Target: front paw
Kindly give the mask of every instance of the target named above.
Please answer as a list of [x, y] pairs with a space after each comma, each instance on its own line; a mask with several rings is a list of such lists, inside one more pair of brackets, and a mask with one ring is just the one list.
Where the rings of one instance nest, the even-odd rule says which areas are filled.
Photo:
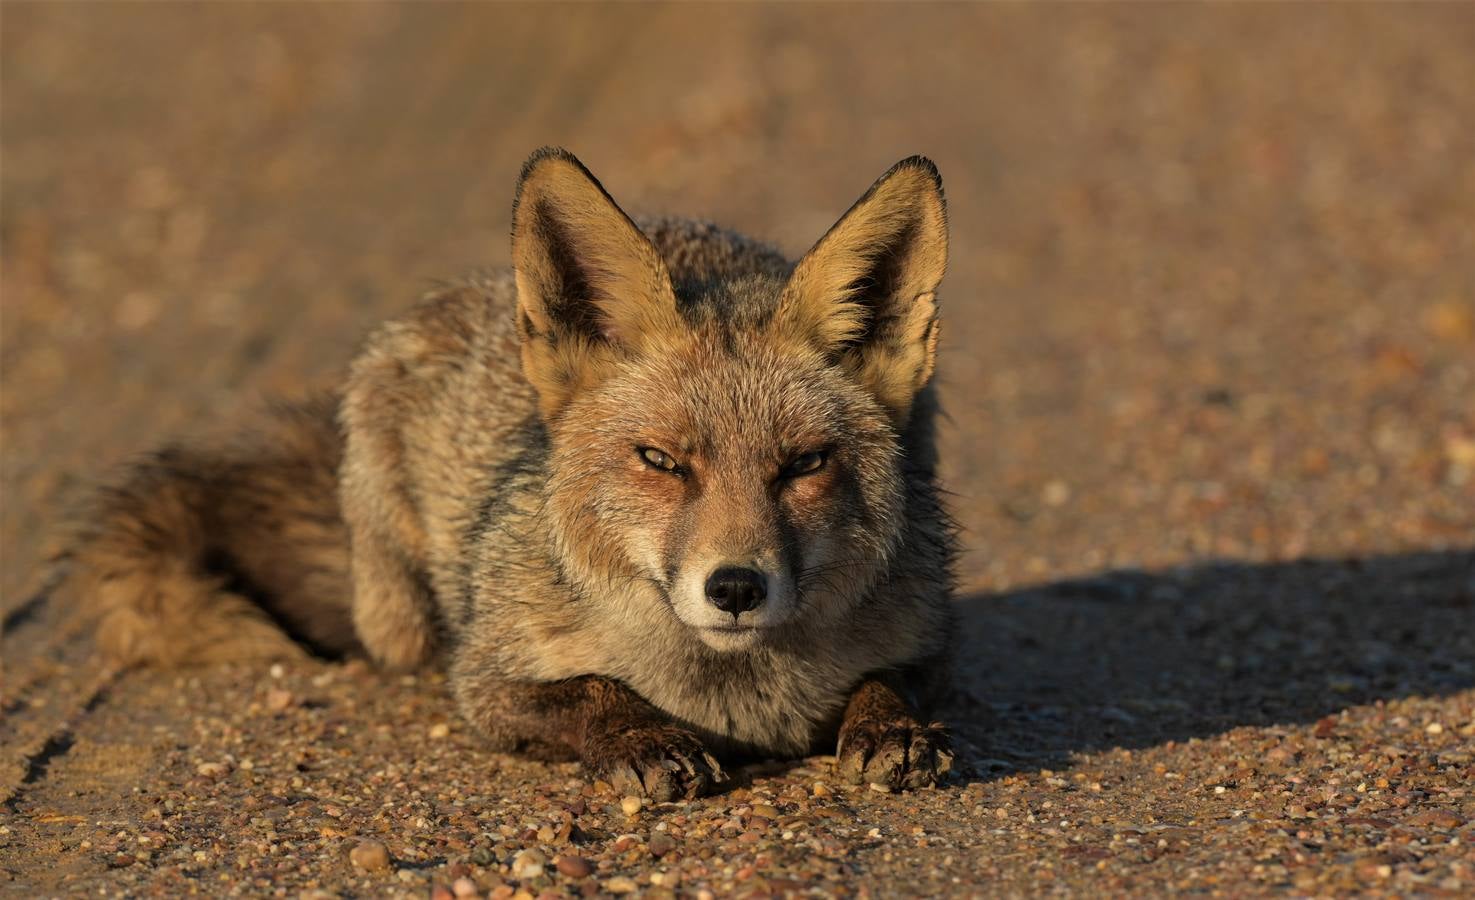
[[924, 726], [907, 716], [891, 719], [863, 716], [846, 721], [841, 729], [835, 764], [838, 778], [852, 784], [870, 783], [896, 789], [913, 789], [936, 785], [951, 768], [953, 757], [950, 738], [945, 727], [939, 722]]
[[607, 780], [619, 790], [645, 795], [658, 802], [701, 796], [727, 778], [717, 761], [694, 734], [673, 725], [618, 722], [597, 728], [585, 742], [584, 763], [596, 775]]

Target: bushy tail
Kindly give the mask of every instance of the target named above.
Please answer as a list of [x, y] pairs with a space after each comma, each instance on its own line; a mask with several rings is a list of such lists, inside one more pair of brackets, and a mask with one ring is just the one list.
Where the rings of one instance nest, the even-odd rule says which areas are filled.
[[332, 401], [324, 400], [272, 410], [266, 421], [225, 441], [170, 447], [125, 470], [122, 477], [94, 495], [75, 520], [66, 555], [71, 570], [68, 587], [85, 612], [96, 618], [99, 648], [120, 662], [172, 665], [301, 655], [303, 647], [338, 655], [357, 647], [349, 611], [348, 540], [337, 502], [336, 472], [342, 449]]

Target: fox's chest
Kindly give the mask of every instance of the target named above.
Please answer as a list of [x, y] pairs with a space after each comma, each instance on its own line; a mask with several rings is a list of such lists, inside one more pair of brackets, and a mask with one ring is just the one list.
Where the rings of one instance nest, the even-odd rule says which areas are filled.
[[667, 655], [658, 667], [636, 666], [621, 676], [631, 687], [668, 715], [697, 731], [707, 744], [723, 754], [763, 757], [793, 757], [817, 751], [832, 742], [850, 692], [871, 667], [870, 660], [830, 653], [811, 646], [803, 658], [783, 652], [763, 652], [714, 658], [695, 653]]
[[722, 653], [706, 648], [688, 627], [669, 619], [657, 605], [637, 596], [606, 595], [597, 607], [562, 605], [558, 609], [595, 614], [583, 619], [558, 620], [531, 640], [516, 643], [525, 658], [515, 675], [541, 680], [554, 680], [592, 673], [619, 679], [674, 720], [696, 731], [713, 750], [733, 756], [790, 757], [830, 749], [849, 695], [867, 674], [915, 659], [919, 650], [903, 628], [803, 625], [774, 642], [748, 651]]

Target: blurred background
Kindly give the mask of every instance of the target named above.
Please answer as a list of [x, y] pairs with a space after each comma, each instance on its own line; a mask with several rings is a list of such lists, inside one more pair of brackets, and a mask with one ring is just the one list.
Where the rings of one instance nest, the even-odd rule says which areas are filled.
[[561, 143], [580, 155], [626, 209], [714, 218], [800, 254], [894, 160], [918, 152], [934, 157], [944, 176], [954, 228], [943, 346], [947, 473], [969, 550], [960, 567], [965, 586], [988, 589], [1128, 567], [1228, 558], [1255, 561], [1469, 547], [1475, 525], [1475, 7], [1468, 5], [685, 5], [101, 4], [5, 3], [0, 65], [0, 211], [3, 605], [14, 608], [33, 581], [47, 530], [81, 478], [261, 397], [333, 381], [366, 329], [399, 311], [433, 280], [507, 260], [508, 209], [519, 164], [534, 147]]

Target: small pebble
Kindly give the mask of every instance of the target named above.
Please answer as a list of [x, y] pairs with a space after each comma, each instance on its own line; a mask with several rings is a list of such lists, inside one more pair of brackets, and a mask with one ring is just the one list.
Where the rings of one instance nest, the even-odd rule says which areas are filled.
[[468, 898], [475, 897], [479, 892], [478, 885], [472, 879], [465, 877], [460, 877], [452, 884], [452, 890], [455, 896], [459, 898]]
[[593, 872], [593, 865], [589, 860], [576, 856], [560, 856], [556, 862], [556, 867], [561, 874], [571, 878], [585, 878]]
[[450, 726], [443, 722], [434, 724], [429, 730], [429, 737], [436, 739], [443, 739], [449, 736], [450, 732]]
[[385, 844], [378, 841], [368, 840], [361, 842], [350, 851], [350, 861], [355, 868], [369, 872], [378, 872], [387, 871], [390, 866], [390, 855]]
[[213, 762], [208, 762], [200, 764], [197, 768], [197, 771], [200, 775], [213, 778], [223, 776], [229, 771], [229, 767], [223, 763]]
[[1045, 485], [1041, 492], [1041, 497], [1044, 503], [1053, 507], [1060, 507], [1069, 501], [1072, 493], [1069, 485], [1059, 480], [1052, 480]]
[[650, 837], [649, 844], [649, 848], [651, 855], [658, 858], [664, 856], [675, 848], [675, 841], [668, 835], [661, 832], [657, 832]]
[[639, 813], [643, 805], [641, 798], [634, 796], [626, 796], [621, 801], [621, 807], [626, 816], [634, 816]]
[[615, 894], [626, 894], [634, 892], [638, 889], [638, 885], [633, 879], [622, 876], [618, 876], [605, 881], [603, 884], [604, 889], [610, 893]]
[[452, 900], [455, 896], [451, 889], [441, 884], [437, 884], [433, 886], [431, 894], [431, 900]]
[[283, 712], [293, 705], [295, 698], [290, 691], [274, 688], [266, 694], [266, 706], [269, 711], [275, 713]]
[[514, 877], [523, 880], [536, 878], [544, 874], [544, 866], [547, 861], [546, 857], [539, 851], [535, 849], [527, 849], [517, 854], [512, 864], [512, 873]]
[[819, 798], [831, 796], [832, 792], [830, 788], [822, 782], [815, 782], [812, 788], [812, 792], [813, 796]]
[[1411, 823], [1421, 826], [1445, 829], [1457, 829], [1465, 823], [1464, 818], [1449, 810], [1438, 808], [1431, 808], [1418, 813], [1410, 819]]

